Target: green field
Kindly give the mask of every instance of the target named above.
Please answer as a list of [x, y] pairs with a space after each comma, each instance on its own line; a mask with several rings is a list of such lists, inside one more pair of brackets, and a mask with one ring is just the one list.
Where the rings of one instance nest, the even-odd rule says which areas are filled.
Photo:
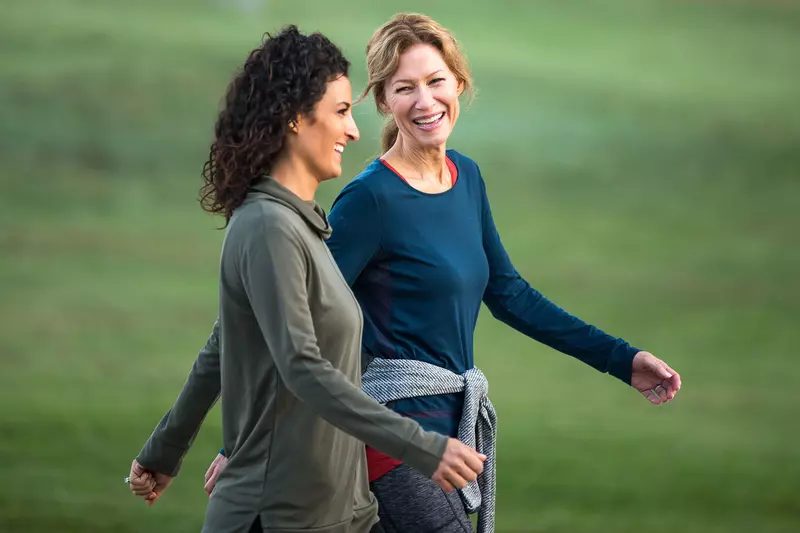
[[[800, 237], [800, 2], [785, 0], [493, 1], [211, 1], [5, 0], [0, 8], [0, 389], [0, 529], [3, 533], [198, 532], [204, 515], [203, 473], [222, 440], [218, 409], [209, 417], [170, 492], [151, 509], [132, 497], [122, 481], [133, 457], [179, 389], [216, 316], [220, 221], [200, 211], [196, 198], [218, 104], [230, 76], [264, 32], [294, 21], [307, 31], [321, 29], [344, 48], [354, 65], [354, 88], [364, 87], [364, 46], [375, 27], [397, 11], [424, 11], [452, 29], [463, 44], [473, 67], [479, 97], [463, 111], [451, 144], [480, 163], [501, 235], [518, 270], [538, 289], [569, 311], [662, 357], [683, 375], [683, 390], [671, 405], [655, 408], [617, 381], [522, 336], [483, 313], [476, 336], [477, 362], [489, 377], [491, 397], [499, 413], [498, 532], [602, 533], [771, 533], [800, 531], [800, 391], [793, 376], [800, 371]], [[377, 153], [380, 124], [370, 100], [355, 109], [363, 138], [347, 152], [345, 174], [319, 191], [323, 206]]]

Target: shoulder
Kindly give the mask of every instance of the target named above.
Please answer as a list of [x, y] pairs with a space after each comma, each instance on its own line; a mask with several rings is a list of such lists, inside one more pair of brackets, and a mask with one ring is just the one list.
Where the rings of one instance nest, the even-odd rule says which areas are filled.
[[287, 206], [275, 201], [260, 197], [249, 197], [234, 213], [231, 223], [235, 222], [239, 225], [248, 227], [248, 229], [262, 229], [283, 228], [294, 223], [295, 219], [300, 220], [299, 216], [294, 210]]
[[236, 210], [229, 224], [226, 234], [226, 240], [237, 242], [240, 246], [247, 248], [263, 245], [265, 238], [273, 247], [293, 243], [297, 244], [305, 241], [303, 237], [305, 224], [300, 216], [291, 208], [278, 202], [264, 198], [249, 199]]
[[469, 157], [453, 149], [448, 149], [446, 153], [448, 158], [455, 164], [458, 172], [458, 180], [466, 183], [470, 197], [480, 202], [486, 194], [486, 186], [479, 167], [477, 163]]
[[455, 164], [461, 174], [462, 172], [480, 177], [480, 170], [477, 163], [469, 157], [453, 149], [448, 149], [446, 152], [447, 157]]
[[337, 208], [337, 204], [356, 202], [360, 204], [372, 204], [377, 206], [378, 199], [386, 194], [386, 187], [392, 184], [391, 175], [391, 171], [378, 159], [376, 159], [359, 174], [344, 186], [334, 201], [332, 207], [332, 211]]

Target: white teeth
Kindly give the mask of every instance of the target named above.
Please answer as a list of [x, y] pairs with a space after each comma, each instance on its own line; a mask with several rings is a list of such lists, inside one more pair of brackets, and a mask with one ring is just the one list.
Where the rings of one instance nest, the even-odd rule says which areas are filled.
[[340, 152], [338, 153], [343, 153], [344, 149], [344, 146], [339, 144], [336, 144], [335, 147], [335, 151]]
[[443, 112], [438, 115], [425, 119], [420, 119], [414, 120], [415, 123], [421, 125], [428, 125], [436, 122], [442, 118], [443, 118], [444, 114], [444, 112]]

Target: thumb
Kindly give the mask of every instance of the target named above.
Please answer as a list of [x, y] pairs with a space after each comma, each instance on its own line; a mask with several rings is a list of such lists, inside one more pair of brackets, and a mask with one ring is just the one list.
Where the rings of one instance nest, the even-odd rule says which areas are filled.
[[656, 366], [656, 373], [661, 377], [665, 379], [669, 379], [672, 378], [672, 373], [668, 371], [662, 363], [658, 362], [657, 362], [655, 366]]

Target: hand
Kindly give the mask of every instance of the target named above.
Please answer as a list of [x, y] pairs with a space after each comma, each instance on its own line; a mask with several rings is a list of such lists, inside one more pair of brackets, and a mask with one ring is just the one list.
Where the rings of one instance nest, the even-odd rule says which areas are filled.
[[129, 478], [129, 485], [132, 492], [138, 497], [144, 498], [150, 494], [155, 487], [155, 481], [151, 472], [145, 470], [135, 459], [132, 464]]
[[173, 478], [165, 474], [147, 470], [135, 460], [131, 464], [130, 479], [130, 486], [132, 491], [136, 496], [143, 497], [150, 507], [159, 498], [172, 482]]
[[641, 351], [636, 354], [633, 360], [632, 366], [631, 385], [653, 404], [660, 405], [673, 399], [681, 387], [681, 379], [679, 374], [672, 369], [663, 361], [648, 352]]
[[219, 453], [213, 461], [205, 474], [205, 484], [204, 489], [210, 498], [215, 485], [216, 480], [221, 471], [224, 469], [228, 462], [228, 458]]
[[446, 492], [464, 488], [468, 483], [476, 480], [478, 475], [483, 471], [483, 463], [486, 459], [486, 456], [465, 445], [455, 438], [449, 438], [445, 451], [437, 469], [432, 476], [432, 480]]

